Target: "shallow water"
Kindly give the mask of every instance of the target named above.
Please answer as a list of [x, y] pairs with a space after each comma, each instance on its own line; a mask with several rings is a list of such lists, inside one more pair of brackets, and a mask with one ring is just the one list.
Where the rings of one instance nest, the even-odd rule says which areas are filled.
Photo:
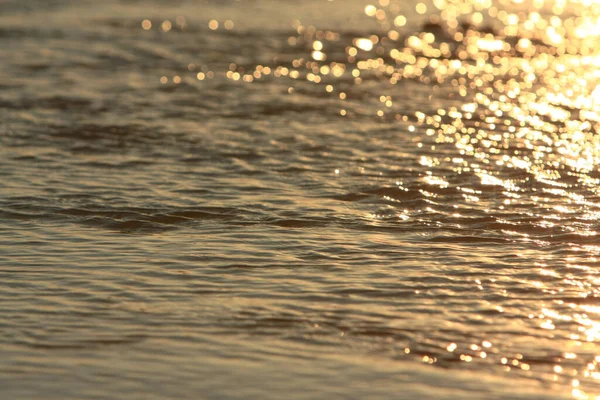
[[9, 1], [0, 4], [0, 329], [0, 393], [2, 398], [70, 399], [249, 398], [504, 398], [508, 399], [593, 398], [600, 393], [600, 282], [598, 262], [600, 75], [595, 67], [599, 62], [600, 6], [590, 2], [522, 3], [479, 1], [394, 2], [336, 1], [279, 2], [273, 1]]

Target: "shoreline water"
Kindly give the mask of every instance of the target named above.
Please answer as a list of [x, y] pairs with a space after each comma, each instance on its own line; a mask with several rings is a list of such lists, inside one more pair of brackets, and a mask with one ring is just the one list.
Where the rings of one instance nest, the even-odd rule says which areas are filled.
[[588, 3], [459, 1], [408, 4], [397, 1], [226, 2], [109, 1], [101, 3], [56, 1], [27, 3], [9, 1], [0, 6], [0, 116], [0, 288], [3, 359], [0, 363], [0, 394], [12, 398], [315, 398], [590, 398], [599, 393], [598, 247], [597, 243], [600, 78], [595, 70], [599, 7]]

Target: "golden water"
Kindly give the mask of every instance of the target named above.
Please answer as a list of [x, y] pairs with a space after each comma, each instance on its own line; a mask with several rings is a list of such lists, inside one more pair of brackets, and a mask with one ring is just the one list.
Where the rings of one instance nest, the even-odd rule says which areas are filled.
[[9, 399], [154, 398], [595, 398], [600, 395], [600, 247], [598, 243], [600, 138], [600, 3], [589, 1], [342, 1], [128, 1], [86, 2], [9, 0], [0, 5], [0, 322], [0, 397]]

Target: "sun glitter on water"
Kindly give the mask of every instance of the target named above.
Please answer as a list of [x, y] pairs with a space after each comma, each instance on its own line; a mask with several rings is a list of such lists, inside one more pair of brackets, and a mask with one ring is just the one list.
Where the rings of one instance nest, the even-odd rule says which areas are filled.
[[[502, 234], [517, 241], [531, 241], [543, 246], [559, 229], [570, 238], [595, 237], [600, 177], [596, 172], [600, 163], [600, 74], [597, 67], [600, 63], [600, 3], [590, 1], [456, 1], [438, 0], [408, 4], [397, 1], [382, 0], [364, 7], [364, 15], [373, 21], [371, 33], [354, 36], [295, 21], [293, 34], [287, 38], [285, 45], [298, 51], [271, 64], [245, 65], [232, 61], [226, 71], [194, 71], [193, 77], [200, 81], [219, 76], [240, 84], [256, 83], [261, 80], [283, 81], [282, 89], [291, 96], [309, 93], [327, 96], [337, 104], [337, 116], [342, 119], [370, 119], [394, 123], [415, 137], [415, 145], [422, 150], [419, 161], [426, 170], [422, 179], [427, 185], [442, 189], [454, 187], [443, 171], [476, 177], [477, 182], [456, 187], [463, 201], [484, 210], [505, 212], [525, 204], [539, 236], [507, 218], [497, 220]], [[553, 303], [527, 316], [538, 329], [552, 333], [562, 324], [574, 324], [569, 350], [545, 363], [529, 360], [528, 354], [505, 354], [500, 347], [487, 341], [461, 348], [454, 341], [444, 348], [465, 363], [482, 361], [495, 363], [504, 370], [529, 374], [534, 372], [553, 381], [568, 382], [575, 398], [588, 398], [595, 389], [587, 390], [588, 383], [600, 380], [598, 350], [589, 346], [600, 338], [597, 307], [584, 300], [600, 297], [595, 270], [585, 265], [568, 264], [567, 269], [585, 273], [586, 277], [566, 276], [549, 269], [540, 260], [539, 273], [540, 277], [561, 277], [561, 283], [556, 287], [548, 287], [543, 280], [527, 282], [541, 293], [571, 292], [576, 294]], [[408, 110], [398, 101], [403, 81], [418, 82], [431, 91], [430, 106]], [[209, 20], [208, 30], [235, 29], [234, 21]], [[142, 29], [149, 30], [156, 26], [167, 34], [173, 25], [143, 20]], [[482, 187], [495, 187], [499, 196], [491, 201], [482, 199]], [[437, 108], [434, 101], [437, 97], [454, 101], [454, 106]], [[179, 84], [183, 80], [178, 76], [160, 78], [162, 84]], [[422, 362], [438, 364], [438, 357], [422, 355]], [[595, 244], [583, 243], [587, 252], [599, 253]], [[364, 88], [375, 81], [378, 93]], [[398, 199], [387, 196], [386, 201], [399, 203]], [[373, 220], [381, 219], [377, 213], [368, 215]], [[585, 364], [572, 364], [578, 359], [585, 359]], [[410, 220], [410, 216], [402, 212], [402, 219]]]

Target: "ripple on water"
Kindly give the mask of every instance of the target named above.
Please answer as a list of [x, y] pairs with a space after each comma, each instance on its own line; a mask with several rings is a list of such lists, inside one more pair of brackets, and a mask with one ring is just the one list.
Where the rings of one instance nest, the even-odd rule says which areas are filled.
[[299, 5], [270, 2], [178, 2], [75, 4], [60, 0], [30, 4], [11, 1], [2, 4], [0, 65], [0, 281], [2, 345], [7, 350], [0, 371], [11, 379], [4, 387], [12, 398], [189, 397], [198, 391], [211, 398], [347, 397], [522, 398], [590, 398], [600, 395], [597, 242], [599, 141], [598, 6], [589, 2], [435, 1], [431, 3], [385, 1], [316, 2]]

